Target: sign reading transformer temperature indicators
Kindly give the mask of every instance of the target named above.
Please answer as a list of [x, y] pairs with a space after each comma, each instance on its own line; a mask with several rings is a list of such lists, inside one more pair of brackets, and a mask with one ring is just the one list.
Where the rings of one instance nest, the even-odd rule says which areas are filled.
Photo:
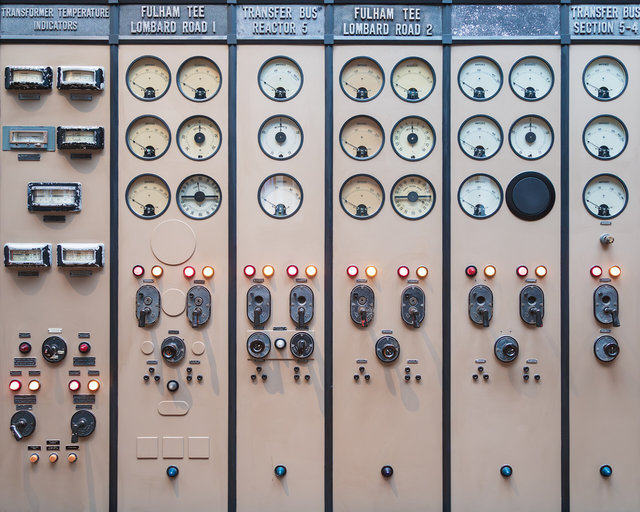
[[81, 209], [81, 183], [60, 183], [30, 182], [27, 186], [27, 207], [29, 211], [58, 211], [79, 212]]
[[51, 263], [51, 244], [45, 243], [8, 243], [4, 245], [4, 264], [8, 267], [50, 267]]
[[104, 128], [100, 126], [79, 126], [75, 127], [67, 126], [59, 126], [57, 129], [57, 147], [61, 150], [100, 150], [104, 148]]
[[61, 267], [104, 267], [104, 244], [96, 243], [61, 243], [57, 245], [57, 264]]
[[42, 126], [3, 126], [3, 150], [25, 150], [29, 149], [51, 151], [55, 151], [54, 132], [54, 127]]

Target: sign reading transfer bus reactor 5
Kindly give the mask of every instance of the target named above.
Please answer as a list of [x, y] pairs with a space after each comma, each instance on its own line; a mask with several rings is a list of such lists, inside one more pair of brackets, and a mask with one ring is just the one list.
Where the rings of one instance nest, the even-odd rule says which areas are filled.
[[324, 11], [323, 6], [317, 5], [239, 5], [237, 19], [237, 36], [239, 40], [250, 39], [315, 39], [322, 40], [324, 36]]

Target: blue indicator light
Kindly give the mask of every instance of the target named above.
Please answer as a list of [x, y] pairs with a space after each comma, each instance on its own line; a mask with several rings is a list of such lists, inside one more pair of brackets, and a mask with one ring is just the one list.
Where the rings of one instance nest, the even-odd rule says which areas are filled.
[[500, 473], [503, 477], [507, 478], [511, 476], [513, 471], [510, 465], [503, 465], [500, 469]]
[[612, 467], [609, 465], [604, 465], [600, 467], [600, 471], [599, 469], [601, 475], [606, 478], [610, 477], [612, 474]]
[[285, 466], [283, 465], [277, 465], [274, 470], [276, 476], [281, 478], [282, 477], [286, 475], [287, 470]]
[[169, 466], [166, 471], [167, 475], [171, 478], [175, 478], [178, 475], [179, 471], [178, 467], [174, 466]]

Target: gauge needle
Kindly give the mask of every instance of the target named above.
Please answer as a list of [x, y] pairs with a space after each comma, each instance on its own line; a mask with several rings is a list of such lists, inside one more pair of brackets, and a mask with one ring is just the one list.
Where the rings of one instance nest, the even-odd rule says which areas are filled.
[[184, 82], [181, 84], [184, 86], [186, 86], [195, 91], [196, 91], [196, 89], [188, 84]]
[[466, 142], [465, 140], [461, 139], [459, 140], [464, 144], [465, 144], [470, 147], [470, 148], [475, 149], [475, 148], [476, 147], [471, 144]]
[[[419, 199], [431, 199], [431, 196], [429, 195], [417, 195], [416, 198]], [[404, 196], [399, 196], [397, 195], [393, 197], [397, 199], [408, 199], [409, 197], [408, 195]]]
[[585, 82], [585, 84], [597, 90], [599, 90], [599, 87], [596, 86], [589, 83], [590, 82]]
[[277, 90], [277, 89], [265, 81], [263, 79], [262, 83], [266, 85], [275, 91]]
[[460, 83], [468, 87], [473, 90], [474, 90], [476, 89], [472, 86], [461, 80]]
[[588, 140], [586, 142], [594, 147], [598, 149], [600, 149], [600, 146], [597, 145]]
[[343, 82], [343, 83], [348, 86], [354, 89], [354, 90], [358, 90], [358, 88], [352, 85], [346, 81]]
[[462, 202], [463, 202], [474, 208], [475, 208], [475, 205], [470, 202], [466, 200], [461, 198]]
[[141, 144], [137, 143], [136, 141], [132, 139], [131, 141], [135, 144], [136, 144], [142, 148], [145, 149], [147, 148]]
[[357, 205], [356, 205], [352, 203], [346, 199], [343, 199], [343, 201], [347, 204], [351, 205], [352, 207], [357, 208]]
[[404, 88], [404, 87], [397, 83], [395, 83], [393, 84], [397, 87], [399, 87], [405, 91], [408, 91], [408, 89]]
[[601, 206], [597, 204], [592, 201], [587, 199], [586, 201], [597, 207]]
[[[217, 195], [204, 195], [204, 198], [207, 199], [218, 199], [219, 196]], [[181, 198], [186, 199], [195, 199], [195, 194], [193, 195], [182, 195]]]
[[263, 196], [264, 197], [261, 197], [262, 200], [268, 203], [274, 207], [275, 209], [276, 205], [277, 204], [275, 204], [267, 199], [267, 198]]
[[146, 206], [133, 198], [130, 198], [131, 201], [136, 203], [144, 208]]
[[143, 90], [146, 90], [146, 88], [138, 84], [134, 81], [133, 80], [130, 82]]
[[354, 145], [349, 142], [345, 139], [343, 139], [343, 143], [344, 143], [356, 149], [357, 149], [357, 146]]
[[522, 86], [515, 82], [512, 82], [512, 85], [514, 85], [524, 90], [526, 90], [526, 88]]

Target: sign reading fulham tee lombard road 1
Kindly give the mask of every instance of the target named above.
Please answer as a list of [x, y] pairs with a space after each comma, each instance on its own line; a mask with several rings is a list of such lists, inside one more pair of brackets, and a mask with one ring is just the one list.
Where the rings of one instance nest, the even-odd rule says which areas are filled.
[[0, 7], [0, 39], [48, 39], [53, 37], [68, 38], [99, 39], [107, 39], [109, 34], [110, 16], [110, 8], [105, 5], [30, 5], [14, 4]]
[[324, 36], [324, 11], [323, 6], [317, 5], [239, 5], [237, 19], [237, 36], [239, 40], [254, 39], [289, 39], [322, 40]]

